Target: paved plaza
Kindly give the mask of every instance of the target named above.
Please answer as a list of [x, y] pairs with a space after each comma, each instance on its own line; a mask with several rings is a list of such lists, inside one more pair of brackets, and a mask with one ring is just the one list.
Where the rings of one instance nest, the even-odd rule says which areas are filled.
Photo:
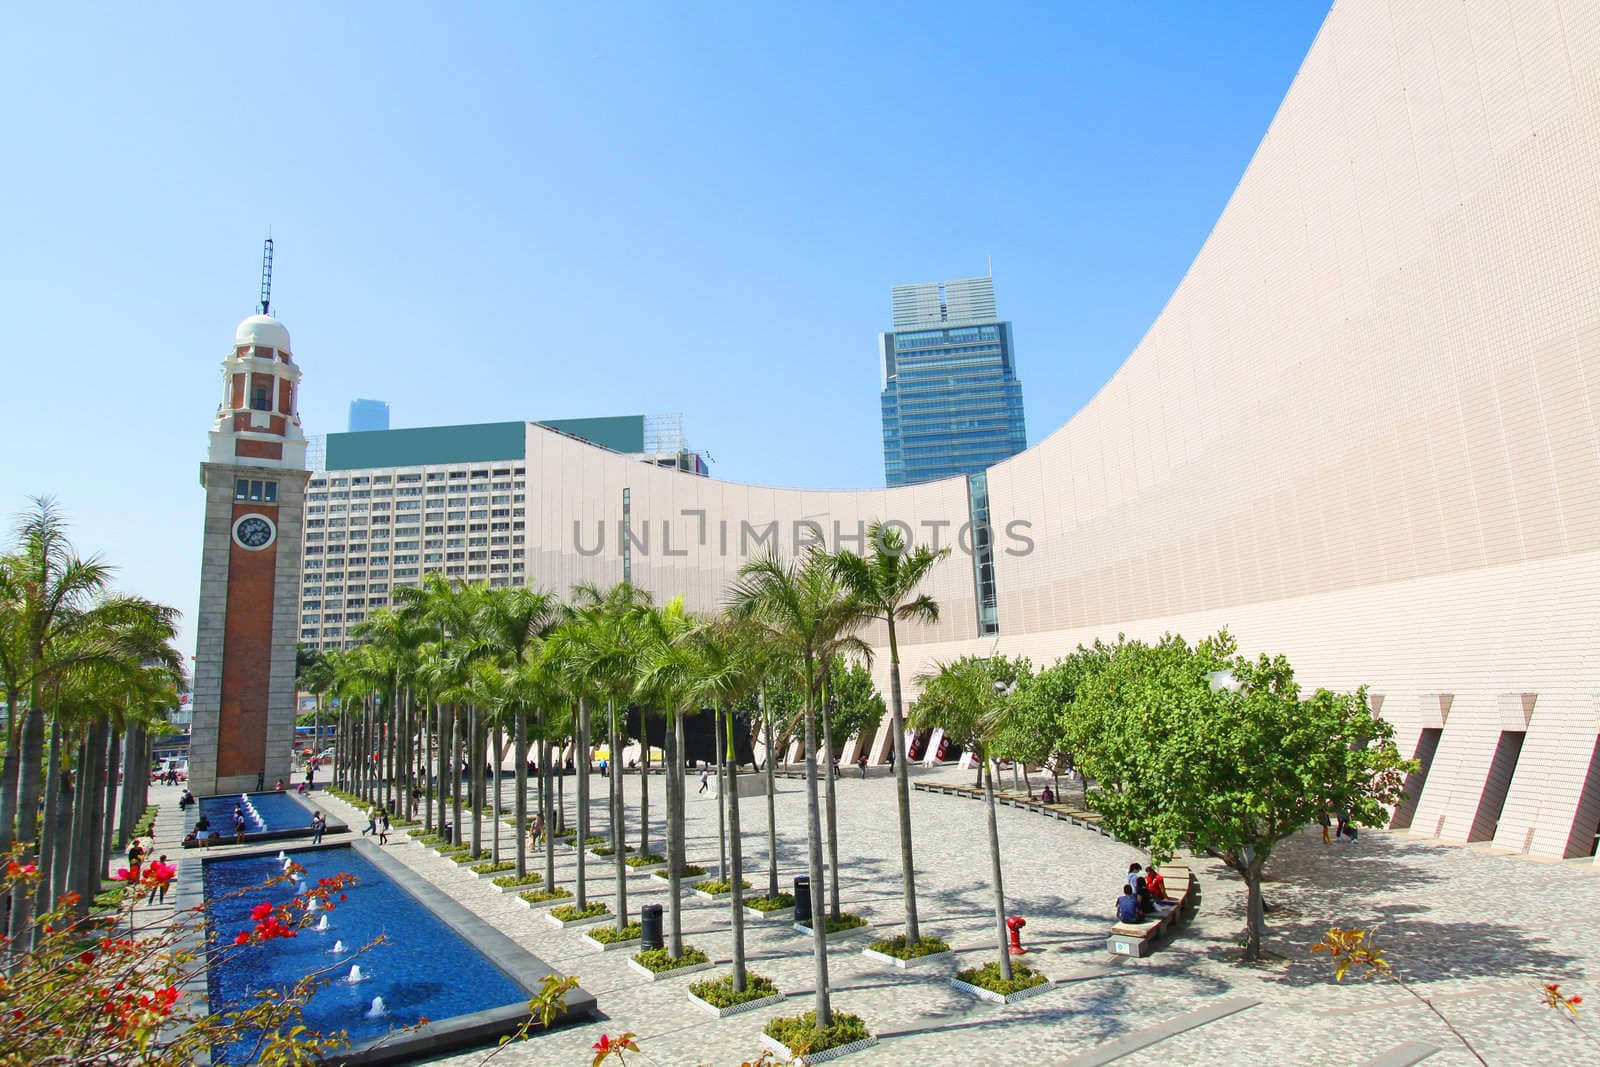
[[[912, 795], [923, 931], [944, 937], [958, 951], [960, 964], [906, 974], [861, 956], [869, 935], [845, 939], [829, 954], [834, 1008], [861, 1015], [881, 1043], [850, 1062], [943, 1065], [1072, 1062], [1195, 1011], [1252, 1004], [1130, 1055], [1186, 1063], [1363, 1064], [1409, 1041], [1439, 1048], [1428, 1064], [1474, 1063], [1430, 1010], [1393, 983], [1333, 982], [1326, 959], [1305, 953], [1326, 926], [1382, 926], [1381, 935], [1396, 969], [1493, 1063], [1594, 1062], [1600, 1053], [1589, 1017], [1573, 1023], [1539, 1001], [1539, 982], [1560, 980], [1566, 993], [1584, 993], [1600, 959], [1600, 871], [1588, 864], [1541, 862], [1369, 831], [1354, 845], [1323, 845], [1313, 829], [1286, 843], [1270, 870], [1269, 962], [1254, 968], [1232, 963], [1242, 929], [1243, 887], [1211, 860], [1194, 860], [1204, 899], [1196, 920], [1144, 962], [1111, 957], [1104, 947], [1120, 873], [1141, 853], [1107, 837], [1022, 810], [999, 810], [1009, 913], [1026, 916], [1028, 961], [1061, 984], [1044, 995], [1006, 1007], [974, 1002], [943, 981], [952, 970], [990, 960], [995, 952], [984, 805], [969, 800], [917, 792]], [[728, 907], [686, 896], [684, 938], [719, 961], [721, 970], [652, 984], [626, 966], [627, 952], [598, 953], [505, 893], [395, 833], [390, 852], [552, 966], [578, 976], [608, 1018], [551, 1033], [498, 1053], [497, 1064], [588, 1064], [598, 1035], [634, 1031], [648, 1065], [734, 1065], [760, 1055], [759, 1032], [768, 1018], [809, 1009], [814, 973], [809, 940], [782, 923], [746, 925], [749, 966], [775, 980], [789, 1002], [717, 1021], [689, 1003], [684, 990], [697, 979], [724, 972], [732, 950]], [[843, 906], [867, 916], [877, 937], [895, 933], [901, 914], [893, 783], [880, 772], [865, 782], [850, 774], [838, 781]], [[804, 869], [804, 783], [778, 783], [779, 864], [785, 890]], [[690, 780], [688, 859], [712, 870], [716, 863], [716, 803]], [[743, 800], [746, 877], [762, 892], [766, 871], [765, 799]], [[629, 909], [666, 901], [665, 882], [637, 872], [629, 878]], [[610, 860], [589, 864], [590, 896], [612, 902]], [[663, 846], [662, 778], [652, 778], [652, 849]], [[356, 828], [363, 823], [346, 803], [323, 795], [322, 803]], [[571, 886], [574, 853], [558, 848], [558, 879]], [[603, 780], [595, 776], [595, 826], [603, 829]], [[918, 769], [942, 778], [970, 782], [970, 772]], [[465, 1065], [482, 1060], [482, 1051], [437, 1061]], [[626, 781], [632, 819], [638, 779]]]

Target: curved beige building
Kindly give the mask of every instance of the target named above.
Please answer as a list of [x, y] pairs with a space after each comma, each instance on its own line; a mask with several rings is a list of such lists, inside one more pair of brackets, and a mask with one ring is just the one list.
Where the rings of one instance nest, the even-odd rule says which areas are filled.
[[[1554, 857], [1590, 854], [1600, 816], [1600, 254], [1600, 4], [1584, 1], [1341, 0], [1335, 5], [1232, 198], [1169, 304], [1118, 373], [1067, 426], [987, 474], [997, 633], [983, 633], [973, 559], [958, 552], [931, 584], [945, 618], [905, 642], [910, 673], [934, 659], [997, 649], [1045, 662], [1094, 637], [1234, 630], [1245, 650], [1287, 653], [1304, 683], [1344, 689], [1367, 683], [1402, 743], [1430, 763], [1397, 821], [1424, 833]], [[546, 586], [623, 578], [714, 609], [742, 559], [776, 540], [786, 552], [811, 537], [854, 546], [863, 523], [875, 518], [905, 521], [919, 540], [953, 540], [973, 515], [966, 479], [869, 492], [798, 491], [735, 484], [659, 470], [530, 425], [525, 442], [527, 574]], [[631, 541], [624, 560], [618, 536], [625, 496]], [[881, 730], [869, 753], [882, 759], [888, 741]]]

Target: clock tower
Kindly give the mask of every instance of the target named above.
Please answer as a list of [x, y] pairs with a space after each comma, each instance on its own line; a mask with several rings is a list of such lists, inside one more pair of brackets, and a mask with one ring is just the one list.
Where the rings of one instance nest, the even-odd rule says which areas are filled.
[[195, 795], [249, 791], [288, 776], [297, 709], [295, 677], [304, 493], [309, 474], [305, 467], [306, 444], [298, 415], [299, 368], [293, 360], [288, 330], [271, 314], [266, 281], [260, 311], [239, 323], [231, 350], [221, 365], [221, 402], [210, 430], [208, 455], [199, 476], [206, 495], [193, 700], [190, 776]]

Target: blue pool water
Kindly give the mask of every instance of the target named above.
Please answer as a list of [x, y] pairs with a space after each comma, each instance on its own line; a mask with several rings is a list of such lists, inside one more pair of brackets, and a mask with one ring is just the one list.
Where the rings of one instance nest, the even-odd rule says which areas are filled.
[[[310, 832], [311, 810], [288, 795], [273, 791], [247, 794], [254, 812], [245, 808], [246, 834], [301, 829]], [[208, 819], [213, 832], [223, 836], [231, 836], [233, 832], [233, 810], [240, 803], [241, 795], [222, 795], [199, 799], [200, 810]]]
[[[331, 966], [333, 981], [313, 995], [303, 1015], [307, 1026], [321, 1032], [347, 1030], [353, 1046], [377, 1038], [397, 1027], [415, 1025], [423, 1016], [433, 1021], [528, 1000], [528, 993], [407, 892], [349, 847], [287, 853], [306, 868], [305, 883], [315, 886], [317, 879], [347, 872], [360, 880], [345, 891], [348, 899], [328, 915], [329, 931], [302, 930], [297, 937], [249, 945], [209, 971], [209, 995], [212, 1012], [235, 1010], [250, 1005], [255, 991], [270, 987], [285, 988], [312, 971]], [[237, 932], [253, 928], [249, 909], [266, 899], [281, 904], [293, 895], [288, 884], [231, 897], [227, 894], [254, 888], [282, 871], [276, 856], [206, 861], [203, 886], [219, 939], [227, 943]], [[346, 982], [353, 950], [383, 934], [389, 939], [356, 958], [365, 980], [353, 985]], [[214, 1050], [213, 1064], [245, 1062], [243, 1049], [233, 1047]], [[383, 997], [387, 1015], [377, 1019], [365, 1018], [374, 997]], [[340, 939], [347, 950], [342, 958], [331, 951]]]

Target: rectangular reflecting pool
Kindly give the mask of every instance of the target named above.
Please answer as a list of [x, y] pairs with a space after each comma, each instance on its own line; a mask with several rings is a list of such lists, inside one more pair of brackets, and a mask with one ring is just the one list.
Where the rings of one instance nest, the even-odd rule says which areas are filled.
[[[314, 994], [304, 1012], [304, 1024], [318, 1032], [347, 1031], [354, 1051], [427, 1018], [431, 1025], [384, 1042], [372, 1057], [336, 1057], [345, 1062], [407, 1061], [507, 1034], [526, 1014], [527, 1001], [549, 968], [420, 878], [364, 841], [355, 846], [342, 845], [290, 850], [285, 854], [306, 869], [302, 885], [343, 873], [359, 879], [332, 912], [319, 913], [327, 929], [305, 929], [296, 936], [249, 945], [210, 969], [206, 987], [212, 1013], [248, 1007], [260, 989], [288, 987], [305, 976], [325, 969], [332, 981]], [[279, 905], [292, 897], [296, 889], [287, 884], [234, 896], [230, 894], [251, 890], [283, 871], [275, 850], [249, 856], [205, 859], [202, 885], [218, 940], [225, 942], [253, 926], [249, 909], [265, 900]], [[248, 1062], [248, 1046], [215, 1048], [214, 1064]], [[593, 999], [578, 989], [568, 999], [569, 1015], [592, 1010]]]
[[208, 819], [212, 832], [221, 837], [231, 839], [234, 833], [234, 814], [236, 807], [245, 815], [247, 840], [254, 835], [302, 831], [309, 836], [313, 809], [287, 792], [268, 792], [211, 796], [198, 798], [198, 810]]

